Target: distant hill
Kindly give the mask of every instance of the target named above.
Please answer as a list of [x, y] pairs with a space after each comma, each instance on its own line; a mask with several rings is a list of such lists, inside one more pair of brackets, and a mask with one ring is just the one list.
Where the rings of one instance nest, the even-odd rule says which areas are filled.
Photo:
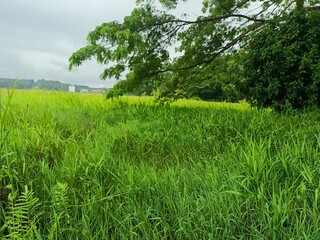
[[[16, 86], [16, 89], [41, 89], [46, 90], [65, 91], [69, 91], [69, 86], [71, 86], [71, 84], [64, 83], [58, 82], [60, 81], [47, 80], [41, 79], [43, 80], [23, 79], [19, 79]], [[102, 93], [108, 90], [107, 88], [93, 88], [83, 85], [72, 85], [75, 86], [75, 91], [78, 92], [97, 92]], [[0, 78], [0, 88], [13, 88], [14, 84], [16, 80], [14, 79], [4, 78]]]

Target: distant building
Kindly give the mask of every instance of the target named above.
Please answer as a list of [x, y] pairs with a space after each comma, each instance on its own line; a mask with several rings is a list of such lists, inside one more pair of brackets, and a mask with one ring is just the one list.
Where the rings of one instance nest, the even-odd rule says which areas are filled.
[[92, 89], [91, 92], [94, 93], [104, 93], [104, 90], [102, 89]]
[[79, 92], [82, 93], [89, 93], [89, 89], [80, 89]]
[[69, 92], [75, 92], [75, 88], [77, 88], [73, 85], [69, 85]]

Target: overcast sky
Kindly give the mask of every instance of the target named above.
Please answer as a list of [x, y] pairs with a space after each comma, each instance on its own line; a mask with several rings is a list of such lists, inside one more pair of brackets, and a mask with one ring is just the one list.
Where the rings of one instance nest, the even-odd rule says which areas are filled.
[[[33, 0], [0, 0], [0, 77], [28, 79], [40, 80], [38, 79], [55, 80], [67, 83], [100, 87], [110, 87], [116, 82], [111, 80], [101, 81], [99, 77], [103, 70], [103, 66], [100, 66], [93, 61], [88, 62], [68, 73], [68, 60], [72, 53], [86, 45], [86, 37], [89, 32], [102, 23], [117, 20], [121, 21], [123, 17], [130, 14], [135, 5], [135, 0]], [[188, 10], [191, 15], [197, 15], [200, 11], [202, 0], [191, 0], [189, 4], [184, 6], [182, 11]]]

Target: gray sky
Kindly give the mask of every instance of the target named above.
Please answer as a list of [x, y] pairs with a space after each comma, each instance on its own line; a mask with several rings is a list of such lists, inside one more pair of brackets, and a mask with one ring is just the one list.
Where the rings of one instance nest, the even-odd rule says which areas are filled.
[[[103, 70], [103, 66], [99, 66], [96, 62], [92, 61], [87, 62], [81, 66], [68, 73], [68, 60], [72, 53], [86, 45], [86, 37], [89, 32], [102, 23], [117, 20], [121, 21], [125, 15], [129, 15], [132, 10], [135, 6], [135, 0], [49, 0], [0, 0], [0, 77], [31, 79], [37, 80], [41, 79], [52, 80], [81, 85], [81, 84], [99, 87], [110, 87], [116, 82], [111, 80], [101, 81], [99, 77]], [[202, 0], [191, 0], [189, 4], [184, 6], [182, 11], [187, 10], [191, 15], [195, 15], [200, 12], [201, 4]]]

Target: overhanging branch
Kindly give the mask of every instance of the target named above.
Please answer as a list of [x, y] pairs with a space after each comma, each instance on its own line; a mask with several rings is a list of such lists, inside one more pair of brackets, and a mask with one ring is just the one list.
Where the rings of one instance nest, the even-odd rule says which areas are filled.
[[169, 68], [154, 72], [149, 74], [147, 78], [150, 78], [156, 75], [168, 72], [174, 72], [188, 70], [199, 67], [204, 66], [206, 66], [212, 62], [219, 56], [234, 46], [250, 33], [257, 30], [265, 24], [262, 23], [256, 23], [251, 25], [245, 30], [236, 37], [212, 55], [211, 54], [211, 58], [202, 61], [195, 64], [183, 67], [173, 68]]
[[241, 14], [237, 14], [231, 13], [233, 14], [222, 15], [224, 16], [210, 17], [206, 17], [201, 19], [193, 20], [194, 21], [189, 20], [177, 19], [159, 22], [155, 23], [155, 25], [161, 25], [169, 23], [182, 23], [186, 25], [194, 24], [198, 24], [208, 22], [215, 22], [231, 18], [240, 18], [251, 21], [256, 22], [264, 22], [267, 20], [252, 17]]

